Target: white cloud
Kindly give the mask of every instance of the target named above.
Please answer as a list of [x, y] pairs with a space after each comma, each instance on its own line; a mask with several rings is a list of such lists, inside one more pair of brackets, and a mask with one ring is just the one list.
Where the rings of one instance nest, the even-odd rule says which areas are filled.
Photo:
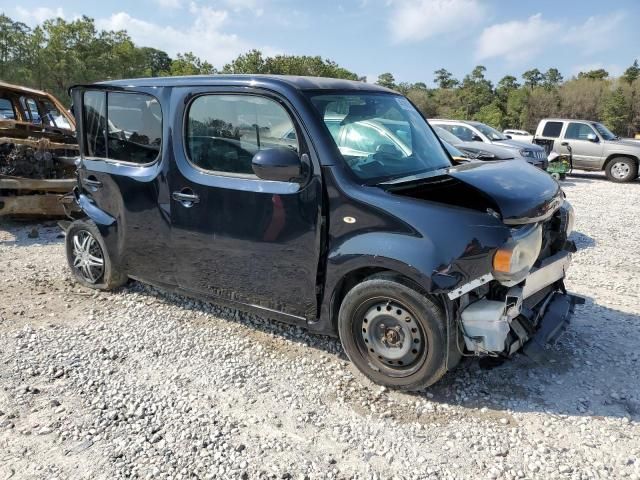
[[476, 48], [476, 56], [478, 60], [501, 57], [513, 64], [523, 63], [532, 59], [544, 51], [551, 49], [565, 48], [570, 47], [575, 55], [589, 55], [610, 48], [615, 38], [615, 31], [623, 21], [623, 16], [619, 11], [606, 16], [588, 18], [585, 22], [577, 26], [567, 27], [561, 23], [545, 20], [540, 13], [529, 17], [526, 21], [515, 20], [490, 26], [484, 29], [478, 40]]
[[503, 57], [511, 63], [525, 62], [539, 54], [546, 46], [547, 42], [552, 41], [560, 29], [560, 24], [544, 21], [541, 14], [536, 14], [523, 21], [516, 20], [490, 26], [484, 29], [478, 40], [475, 57], [479, 60], [497, 57]]
[[46, 7], [39, 7], [31, 9], [27, 9], [18, 5], [15, 10], [16, 14], [16, 19], [29, 25], [34, 26], [43, 22], [46, 20], [54, 18], [65, 18], [65, 14], [61, 6], [54, 9]]
[[388, 24], [393, 40], [398, 43], [419, 41], [437, 35], [469, 28], [469, 26], [481, 22], [485, 16], [485, 9], [478, 0], [390, 0], [389, 5], [393, 10]]
[[199, 57], [219, 67], [233, 59], [239, 54], [249, 50], [252, 46], [234, 34], [224, 32], [223, 28], [228, 20], [228, 12], [192, 3], [189, 10], [194, 18], [193, 23], [189, 26], [177, 28], [169, 25], [160, 25], [133, 17], [125, 12], [114, 13], [111, 17], [96, 20], [97, 28], [111, 30], [126, 30], [136, 44], [142, 46], [148, 46], [164, 50], [171, 56], [190, 51]]
[[623, 12], [615, 12], [608, 15], [596, 17], [590, 17], [581, 25], [572, 27], [562, 36], [561, 42], [576, 46], [580, 54], [591, 54], [606, 50], [611, 47], [612, 43], [616, 38], [615, 33], [624, 19]]

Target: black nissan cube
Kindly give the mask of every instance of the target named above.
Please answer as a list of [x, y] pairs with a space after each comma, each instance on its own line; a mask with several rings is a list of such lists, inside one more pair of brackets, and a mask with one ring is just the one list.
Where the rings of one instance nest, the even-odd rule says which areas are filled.
[[248, 75], [215, 75], [122, 80], [72, 87], [81, 153], [72, 222], [65, 222], [67, 262], [79, 284], [98, 289], [115, 289], [131, 278], [180, 293], [249, 310], [323, 334], [338, 335], [349, 358], [367, 377], [382, 385], [413, 391], [435, 383], [466, 354], [507, 358], [520, 349], [535, 357], [544, 356], [543, 344], [554, 341], [565, 328], [579, 297], [568, 294], [563, 281], [575, 246], [569, 238], [575, 214], [555, 179], [522, 161], [454, 163], [428, 123], [410, 101], [393, 91], [366, 83], [322, 78]]

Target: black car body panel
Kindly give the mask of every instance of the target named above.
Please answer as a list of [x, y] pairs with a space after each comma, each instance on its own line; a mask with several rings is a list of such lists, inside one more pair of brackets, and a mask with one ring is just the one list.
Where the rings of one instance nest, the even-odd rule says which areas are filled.
[[[425, 292], [442, 296], [491, 272], [493, 255], [511, 237], [511, 225], [544, 219], [558, 211], [563, 196], [557, 183], [525, 162], [471, 163], [412, 178], [397, 179], [378, 185], [365, 185], [354, 177], [308, 97], [311, 91], [364, 91], [395, 96], [395, 92], [365, 83], [315, 78], [222, 75], [218, 76], [122, 80], [72, 88], [75, 105], [82, 106], [84, 91], [140, 92], [152, 95], [161, 105], [162, 139], [158, 160], [147, 165], [133, 165], [84, 157], [79, 168], [76, 198], [86, 215], [97, 224], [111, 256], [132, 277], [196, 296], [240, 304], [276, 318], [306, 326], [315, 331], [335, 335], [338, 303], [349, 283], [367, 273], [386, 270], [399, 273]], [[298, 182], [281, 182], [212, 174], [193, 165], [187, 156], [183, 126], [188, 107], [200, 94], [247, 94], [271, 99], [281, 104], [295, 122], [301, 150], [309, 158], [305, 177]], [[75, 109], [80, 133], [84, 131], [82, 108]], [[179, 193], [198, 199], [195, 205], [174, 196]], [[82, 152], [87, 138], [79, 136]]]

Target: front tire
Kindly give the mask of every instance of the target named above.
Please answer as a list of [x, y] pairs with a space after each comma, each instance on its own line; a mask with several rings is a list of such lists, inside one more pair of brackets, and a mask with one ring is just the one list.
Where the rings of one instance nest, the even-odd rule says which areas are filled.
[[77, 220], [72, 222], [66, 232], [65, 245], [68, 264], [76, 281], [86, 287], [101, 290], [111, 290], [124, 285], [127, 281], [127, 277], [111, 259], [103, 239], [96, 225], [88, 220]]
[[[355, 286], [347, 293], [340, 307], [338, 325], [341, 342], [348, 357], [362, 373], [375, 383], [403, 390], [419, 390], [437, 382], [447, 372], [447, 356], [449, 347], [454, 341], [447, 344], [446, 316], [438, 305], [421, 293], [395, 278], [385, 277], [372, 277]], [[449, 359], [449, 369], [456, 365], [460, 357], [452, 354]], [[455, 336], [456, 332], [451, 329], [449, 336]]]
[[628, 182], [632, 181], [638, 177], [638, 164], [632, 159], [624, 157], [615, 157], [607, 165], [605, 172], [609, 180], [620, 183]]

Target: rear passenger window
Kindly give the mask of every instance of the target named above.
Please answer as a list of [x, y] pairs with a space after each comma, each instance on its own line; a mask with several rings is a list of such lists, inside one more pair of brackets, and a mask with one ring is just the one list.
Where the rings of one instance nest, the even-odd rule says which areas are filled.
[[589, 134], [596, 134], [590, 126], [586, 124], [570, 122], [568, 126], [565, 135], [565, 139], [588, 140]]
[[189, 107], [186, 128], [186, 149], [189, 160], [198, 167], [213, 172], [255, 177], [251, 165], [253, 156], [260, 150], [283, 146], [299, 151], [296, 129], [289, 115], [282, 105], [268, 98], [252, 95], [216, 94], [197, 97]]
[[150, 95], [138, 93], [131, 93], [88, 91], [84, 95], [84, 103], [85, 141], [84, 154], [88, 156], [139, 164], [147, 164], [156, 160], [160, 152], [162, 139], [162, 112], [158, 101]]
[[31, 123], [37, 125], [41, 125], [42, 123], [37, 105], [33, 98], [24, 97], [20, 97], [20, 102], [24, 111], [28, 118], [26, 119]]
[[561, 132], [563, 124], [562, 122], [547, 122], [544, 127], [542, 134], [543, 137], [558, 138]]

